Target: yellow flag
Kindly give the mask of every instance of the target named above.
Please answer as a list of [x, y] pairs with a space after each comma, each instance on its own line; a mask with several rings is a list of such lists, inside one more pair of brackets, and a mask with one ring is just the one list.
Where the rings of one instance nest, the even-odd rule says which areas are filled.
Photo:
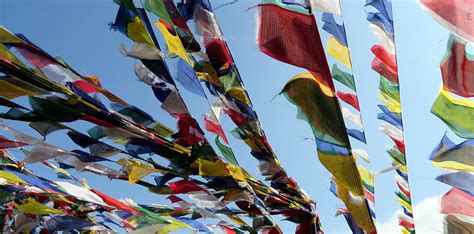
[[170, 56], [177, 56], [181, 58], [187, 62], [189, 64], [191, 64], [186, 53], [186, 51], [180, 39], [177, 35], [173, 35], [168, 29], [161, 21], [158, 21], [154, 24], [158, 27], [162, 34], [164, 38], [168, 48], [168, 52]]
[[408, 203], [405, 201], [401, 199], [397, 199], [397, 202], [401, 203], [405, 208], [411, 212], [412, 210], [412, 206]]
[[474, 172], [474, 166], [473, 166], [466, 164], [453, 161], [448, 161], [438, 162], [432, 161], [432, 164], [437, 167], [454, 170], [461, 171], [463, 171]]
[[27, 184], [27, 182], [26, 182], [14, 174], [1, 170], [0, 171], [0, 178], [3, 178], [9, 181], [10, 181], [18, 183]]
[[2, 26], [0, 26], [0, 43], [24, 43], [24, 41], [7, 30], [7, 29]]
[[129, 183], [131, 184], [135, 183], [141, 179], [154, 172], [160, 172], [160, 170], [156, 169], [149, 165], [144, 163], [139, 162], [125, 158], [118, 159], [118, 163], [122, 166], [124, 171], [127, 172], [129, 178], [128, 179]]
[[383, 93], [379, 93], [379, 98], [388, 108], [391, 112], [397, 113], [401, 113], [401, 106], [399, 102], [388, 95], [382, 92]]
[[349, 191], [340, 181], [333, 177], [334, 184], [335, 182], [337, 186], [337, 194], [339, 198], [343, 201], [347, 208], [350, 212], [353, 218], [357, 225], [366, 231], [371, 232], [375, 230], [375, 227], [369, 211], [369, 206], [368, 208], [367, 203], [365, 200], [365, 196], [355, 197]]
[[154, 45], [154, 44], [143, 23], [137, 15], [135, 18], [132, 22], [127, 25], [127, 36], [134, 41], [138, 43], [143, 43], [147, 44]]
[[351, 193], [357, 196], [364, 196], [364, 192], [358, 170], [355, 163], [353, 156], [334, 155], [325, 153], [318, 150], [318, 156], [320, 161], [328, 170], [339, 182], [349, 189]]
[[13, 99], [17, 97], [24, 96], [33, 96], [36, 94], [32, 92], [21, 87], [15, 85], [5, 80], [1, 79], [0, 80], [0, 96], [4, 97], [8, 99]]
[[197, 162], [199, 166], [199, 175], [206, 176], [226, 176], [230, 175], [230, 174], [225, 165], [221, 160], [211, 161], [202, 159], [198, 159]]
[[245, 91], [242, 87], [231, 87], [226, 93], [240, 101], [248, 105], [250, 104], [250, 101]]
[[230, 172], [231, 176], [235, 179], [240, 181], [247, 182], [246, 178], [242, 170], [243, 169], [238, 166], [234, 165], [230, 163], [227, 163], [227, 168]]
[[17, 203], [14, 204], [16, 209], [23, 212], [23, 213], [30, 214], [39, 214], [37, 215], [46, 214], [59, 214], [63, 213], [61, 211], [47, 206], [42, 204], [31, 198], [28, 198], [24, 204], [20, 205], [16, 204]]
[[332, 36], [328, 39], [328, 41], [326, 47], [326, 49], [327, 53], [346, 66], [350, 69], [352, 68], [351, 63], [350, 57], [350, 53], [349, 49], [341, 44]]
[[5, 59], [12, 62], [17, 65], [24, 68], [28, 68], [21, 60], [8, 50], [9, 49], [2, 44], [0, 44], [0, 58]]
[[374, 185], [374, 178], [373, 174], [372, 174], [365, 168], [361, 166], [358, 166], [358, 169], [362, 180], [366, 183], [372, 185]]

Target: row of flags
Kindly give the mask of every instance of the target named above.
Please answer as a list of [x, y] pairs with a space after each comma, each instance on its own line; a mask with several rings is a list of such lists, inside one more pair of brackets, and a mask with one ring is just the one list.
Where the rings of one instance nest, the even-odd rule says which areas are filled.
[[381, 112], [377, 114], [377, 118], [384, 122], [379, 126], [379, 130], [390, 138], [395, 143], [387, 152], [391, 159], [392, 164], [390, 168], [395, 170], [395, 179], [398, 189], [395, 193], [397, 200], [402, 206], [403, 212], [398, 215], [399, 223], [402, 233], [416, 233], [415, 227], [408, 174], [403, 130], [402, 113], [400, 94], [400, 88], [395, 43], [395, 39], [394, 24], [392, 10], [392, 3], [387, 0], [367, 0], [365, 6], [367, 10], [367, 19], [369, 26], [377, 40], [377, 44], [372, 46], [370, 50], [375, 56], [371, 63], [371, 68], [378, 73], [380, 78], [379, 85], [379, 98], [382, 103], [378, 105]]
[[431, 113], [444, 122], [456, 136], [467, 139], [460, 143], [453, 142], [445, 133], [440, 142], [434, 149], [429, 158], [435, 166], [446, 169], [446, 173], [438, 176], [435, 180], [454, 187], [441, 197], [440, 211], [444, 216], [444, 231], [448, 233], [471, 233], [474, 227], [474, 188], [472, 184], [474, 169], [474, 162], [472, 158], [472, 146], [473, 130], [469, 115], [474, 109], [474, 104], [469, 98], [473, 97], [472, 86], [472, 79], [474, 79], [472, 55], [468, 53], [466, 47], [474, 43], [474, 20], [470, 17], [474, 12], [474, 2], [468, 1], [434, 1], [420, 0], [421, 4], [434, 19], [452, 33], [448, 39], [446, 52], [440, 63], [440, 67], [443, 84], [431, 108]]
[[[0, 177], [6, 180], [6, 196], [14, 198], [3, 203], [9, 210], [4, 217], [6, 230], [18, 231], [16, 224], [23, 218], [16, 213], [22, 213], [28, 217], [26, 230], [38, 229], [52, 231], [86, 230], [90, 227], [111, 231], [107, 223], [113, 223], [127, 231], [157, 232], [164, 233], [182, 228], [208, 232], [224, 231], [228, 233], [251, 232], [282, 233], [271, 215], [282, 215], [288, 220], [298, 224], [297, 233], [316, 233], [322, 231], [314, 203], [285, 171], [268, 143], [208, 1], [183, 1], [176, 4], [172, 1], [144, 1], [144, 8], [137, 8], [131, 0], [116, 0], [119, 8], [115, 21], [110, 24], [111, 29], [123, 33], [135, 43], [130, 48], [120, 45], [120, 52], [129, 57], [139, 60], [133, 68], [138, 80], [151, 87], [162, 108], [176, 119], [177, 131], [158, 121], [151, 115], [106, 90], [97, 77], [81, 75], [63, 60], [50, 55], [23, 36], [1, 28], [1, 70], [6, 76], [1, 78], [1, 104], [7, 111], [0, 113], [3, 119], [26, 122], [44, 138], [38, 139], [2, 123], [2, 127], [16, 139], [2, 138], [2, 148], [19, 148], [24, 154], [23, 158], [1, 166]], [[132, 186], [141, 186], [158, 195], [166, 195], [174, 207], [170, 208], [154, 204], [137, 204], [128, 198], [122, 201], [133, 209], [116, 202], [110, 207], [98, 198], [102, 194], [89, 187], [85, 181], [68, 172], [73, 170], [107, 177], [112, 180], [125, 180]], [[245, 142], [251, 150], [251, 154], [259, 161], [258, 168], [269, 183], [260, 181], [241, 168], [219, 120], [221, 114], [228, 115], [237, 127], [231, 131], [233, 136]], [[28, 174], [27, 165], [39, 163], [57, 170], [59, 179], [71, 180], [66, 184], [62, 181], [51, 182], [36, 175], [42, 183], [21, 182], [9, 172]], [[198, 122], [191, 114], [181, 95], [185, 90], [210, 103], [208, 113], [199, 113], [204, 118]], [[80, 149], [69, 151], [45, 142], [49, 134], [63, 131]], [[81, 202], [73, 207], [59, 201], [70, 202], [49, 192], [61, 192], [78, 198]], [[93, 125], [86, 133], [75, 129], [68, 124], [81, 120]], [[153, 24], [161, 33], [163, 41], [156, 38], [147, 11], [157, 15], [160, 19]], [[15, 99], [28, 95], [29, 108], [18, 104]], [[207, 141], [205, 131], [216, 135], [215, 141]], [[206, 218], [217, 218], [218, 224], [205, 224]], [[58, 216], [68, 209], [75, 210], [62, 219]], [[187, 25], [187, 21], [199, 27], [193, 33]], [[44, 211], [38, 213], [30, 213], [38, 206]], [[156, 157], [160, 156], [169, 163], [162, 164]], [[166, 42], [166, 50], [159, 46], [162, 41]], [[67, 225], [72, 219], [79, 225]], [[5, 161], [13, 160], [5, 153]], [[52, 217], [55, 227], [48, 224]], [[14, 52], [18, 52], [23, 58], [17, 57]], [[249, 225], [245, 219], [252, 219]]]
[[[313, 132], [316, 142], [318, 158], [323, 165], [332, 174], [330, 190], [345, 204], [347, 209], [338, 210], [352, 221], [348, 222], [352, 227], [369, 232], [375, 232], [374, 198], [373, 193], [374, 183], [372, 174], [362, 167], [356, 164], [355, 152], [366, 161], [371, 161], [367, 153], [363, 149], [352, 150], [349, 136], [365, 144], [365, 135], [362, 129], [347, 129], [343, 117], [353, 120], [358, 127], [362, 128], [357, 97], [355, 93], [336, 92], [333, 79], [337, 80], [355, 92], [355, 83], [351, 74], [343, 70], [335, 63], [331, 72], [327, 61], [325, 52], [336, 58], [342, 66], [351, 69], [350, 55], [345, 34], [344, 26], [335, 22], [334, 15], [341, 16], [339, 1], [311, 1], [311, 5], [297, 1], [274, 1], [265, 0], [259, 6], [259, 19], [257, 41], [260, 51], [276, 60], [306, 69], [307, 73], [296, 75], [284, 86], [281, 93], [298, 108], [298, 117], [308, 122]], [[322, 42], [314, 15], [312, 10], [320, 10], [324, 12], [322, 19], [324, 23], [323, 29], [332, 34], [325, 49]], [[345, 107], [341, 107], [339, 99], [345, 102], [355, 110], [356, 114]]]

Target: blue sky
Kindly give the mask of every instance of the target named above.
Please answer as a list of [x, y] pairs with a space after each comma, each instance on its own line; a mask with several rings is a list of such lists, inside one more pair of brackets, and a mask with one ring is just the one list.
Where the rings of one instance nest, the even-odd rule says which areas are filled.
[[[303, 138], [313, 136], [309, 127], [304, 121], [296, 119], [296, 108], [281, 95], [274, 98], [289, 79], [304, 70], [277, 61], [259, 52], [256, 43], [256, 8], [246, 10], [260, 2], [256, 0], [241, 0], [234, 4], [218, 9], [215, 13], [270, 143], [287, 171], [316, 202], [322, 223], [328, 233], [350, 232], [342, 217], [334, 217], [335, 210], [343, 204], [328, 191], [330, 174], [317, 161], [315, 143]], [[86, 75], [97, 75], [105, 87], [122, 98], [148, 112], [158, 120], [174, 127], [175, 123], [159, 106], [150, 89], [137, 81], [133, 72], [134, 61], [123, 56], [118, 50], [120, 44], [130, 45], [129, 40], [119, 33], [110, 30], [107, 24], [114, 19], [118, 6], [109, 1], [61, 1], [57, 0], [25, 1], [2, 0], [0, 4], [0, 23], [14, 33], [22, 33], [52, 55], [61, 56], [79, 72]], [[441, 85], [439, 62], [444, 53], [449, 32], [438, 24], [414, 1], [394, 1], [393, 8], [405, 137], [410, 184], [414, 205], [429, 197], [439, 196], [449, 188], [433, 179], [443, 171], [431, 165], [427, 158], [446, 130], [446, 126], [429, 111]], [[384, 151], [393, 143], [377, 129], [380, 123], [376, 117], [378, 111], [378, 75], [369, 68], [373, 56], [369, 48], [377, 42], [369, 29], [363, 0], [342, 0], [342, 8], [368, 146], [368, 151], [373, 161], [370, 165], [357, 160], [373, 172], [390, 167], [390, 158]], [[130, 186], [126, 183], [81, 173], [93, 187], [98, 188], [117, 198], [130, 197], [138, 202], [170, 204], [158, 196], [150, 193], [138, 186]], [[377, 222], [381, 223], [388, 222], [399, 207], [394, 194], [396, 187], [392, 172], [377, 176], [375, 189]], [[258, 175], [255, 159], [250, 155], [247, 147], [235, 139], [230, 139], [232, 148], [241, 164], [254, 175]], [[182, 93], [194, 116], [198, 118], [208, 110], [207, 102], [188, 93]], [[47, 141], [67, 149], [74, 149], [75, 145], [64, 137], [64, 131], [48, 136]], [[294, 231], [295, 225], [275, 218], [286, 234]], [[53, 179], [54, 175], [38, 166], [32, 165], [36, 172]], [[234, 127], [229, 118], [222, 116], [224, 128], [228, 131]], [[30, 134], [34, 133], [23, 123], [8, 122]], [[415, 209], [415, 223], [420, 226], [426, 219], [418, 216]], [[82, 123], [71, 125], [79, 129], [86, 130], [90, 125]], [[219, 6], [223, 1], [212, 0], [214, 8]], [[324, 42], [329, 35], [321, 30]], [[354, 142], [354, 148], [365, 147]], [[329, 58], [331, 65], [335, 61]]]

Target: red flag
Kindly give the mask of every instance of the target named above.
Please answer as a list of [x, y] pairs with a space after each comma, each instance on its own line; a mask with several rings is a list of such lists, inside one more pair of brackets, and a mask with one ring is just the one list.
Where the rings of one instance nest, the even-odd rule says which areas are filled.
[[267, 55], [277, 60], [303, 68], [307, 69], [311, 72], [319, 75], [314, 77], [320, 77], [322, 83], [334, 90], [334, 87], [330, 73], [324, 50], [314, 16], [288, 10], [272, 4], [260, 4], [260, 16], [257, 42], [260, 50]]
[[205, 189], [199, 186], [195, 183], [189, 180], [179, 180], [181, 181], [171, 182], [169, 184], [170, 188], [173, 194], [178, 194], [194, 192], [201, 191], [207, 192]]
[[103, 201], [109, 205], [121, 210], [129, 212], [136, 214], [142, 214], [126, 204], [119, 201], [106, 195], [101, 192], [94, 189], [91, 189], [91, 191], [98, 195], [100, 197], [101, 197]]
[[447, 55], [443, 60], [441, 64], [441, 71], [443, 79], [443, 88], [448, 91], [464, 97], [474, 97], [474, 60], [469, 60], [466, 55], [466, 47], [465, 49], [466, 42], [459, 39], [453, 36], [450, 40], [448, 44], [449, 48]]
[[203, 42], [206, 49], [206, 53], [208, 56], [212, 66], [217, 70], [220, 70], [221, 67], [226, 64], [232, 64], [232, 58], [227, 46], [223, 40], [219, 38], [204, 38]]
[[421, 0], [420, 2], [426, 7], [428, 11], [433, 17], [436, 20], [450, 31], [452, 31], [461, 36], [473, 42], [474, 42], [474, 18], [472, 15], [474, 12], [474, 0], [444, 0], [440, 1], [434, 0]]
[[393, 83], [398, 84], [398, 71], [394, 69], [390, 66], [377, 57], [376, 57], [372, 60], [371, 67], [372, 69], [381, 75], [385, 78]]
[[405, 154], [405, 145], [403, 141], [400, 141], [390, 136], [389, 136], [396, 145], [398, 149], [401, 153]]
[[410, 194], [409, 190], [408, 190], [398, 182], [397, 181], [397, 185], [400, 190], [409, 198], [411, 197], [411, 194]]
[[25, 146], [30, 144], [16, 141], [12, 141], [2, 136], [0, 136], [0, 149], [11, 148], [12, 148], [20, 147]]
[[205, 125], [205, 129], [210, 132], [214, 133], [218, 135], [223, 139], [226, 144], [230, 144], [229, 143], [221, 126], [213, 121], [207, 118], [207, 116], [204, 116]]
[[405, 228], [413, 230], [415, 226], [414, 225], [414, 224], [404, 220], [399, 220], [399, 225], [405, 227]]
[[73, 84], [82, 91], [87, 94], [94, 93], [95, 93], [99, 92], [95, 86], [95, 85], [90, 82], [89, 82], [85, 80], [76, 80], [78, 81], [74, 81]]
[[173, 136], [178, 144], [182, 144], [188, 146], [192, 146], [197, 144], [205, 140], [204, 135], [197, 122], [195, 119], [188, 115], [180, 114], [177, 115], [178, 119], [178, 129], [179, 129], [178, 133], [174, 134]]
[[456, 214], [463, 215], [471, 217], [474, 217], [474, 197], [471, 195], [459, 189], [453, 188], [442, 197], [441, 202], [441, 213], [446, 214]]
[[171, 195], [166, 198], [168, 199], [173, 203], [180, 202], [184, 200], [174, 195]]
[[380, 45], [375, 45], [371, 47], [371, 50], [375, 56], [381, 60], [383, 62], [395, 70], [397, 70], [397, 68], [396, 59], [394, 55], [388, 54], [384, 47]]
[[360, 111], [360, 109], [357, 97], [355, 94], [346, 93], [339, 91], [337, 91], [337, 95], [341, 100], [355, 108], [356, 110]]

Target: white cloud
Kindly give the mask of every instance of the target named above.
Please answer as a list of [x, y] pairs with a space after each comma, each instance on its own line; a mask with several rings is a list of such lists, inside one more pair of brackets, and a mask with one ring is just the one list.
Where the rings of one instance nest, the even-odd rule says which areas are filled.
[[[443, 215], [439, 211], [440, 197], [430, 197], [423, 200], [416, 204], [413, 208], [416, 232], [419, 234], [426, 234], [443, 233]], [[398, 220], [397, 215], [403, 212], [399, 210], [386, 222], [381, 222], [377, 223], [377, 229], [378, 233], [382, 234], [387, 233], [400, 233], [400, 227], [398, 224]]]

